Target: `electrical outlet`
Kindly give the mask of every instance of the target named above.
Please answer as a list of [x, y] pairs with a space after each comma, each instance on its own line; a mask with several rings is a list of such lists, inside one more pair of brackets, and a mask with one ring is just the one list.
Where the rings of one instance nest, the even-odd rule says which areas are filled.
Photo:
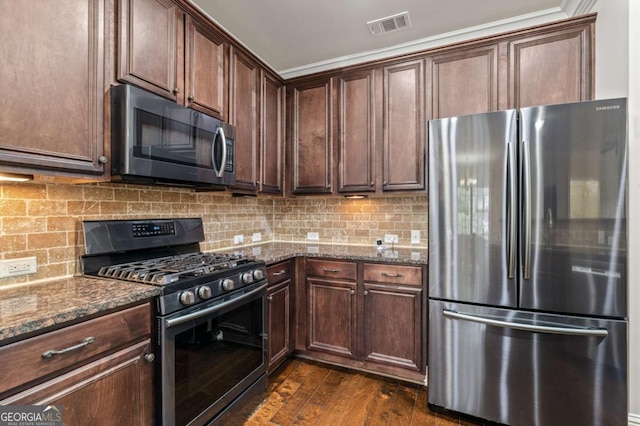
[[317, 232], [308, 232], [307, 235], [307, 240], [312, 241], [319, 241], [319, 233]]
[[234, 244], [242, 244], [244, 241], [244, 236], [242, 235], [235, 235], [234, 238]]
[[259, 232], [255, 232], [257, 233], [253, 233], [252, 240], [253, 242], [257, 242], [261, 241], [261, 233]]
[[420, 234], [420, 230], [411, 230], [411, 244], [420, 244], [420, 238], [421, 238]]
[[385, 234], [384, 239], [385, 239], [385, 243], [398, 243], [398, 235], [394, 234]]
[[16, 276], [29, 274], [33, 274], [37, 272], [37, 262], [36, 257], [24, 257], [26, 258], [21, 258], [4, 260], [0, 260], [0, 278]]

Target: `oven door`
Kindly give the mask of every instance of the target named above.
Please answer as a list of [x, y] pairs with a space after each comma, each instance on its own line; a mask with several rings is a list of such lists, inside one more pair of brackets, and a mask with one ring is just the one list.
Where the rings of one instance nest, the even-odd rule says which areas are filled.
[[266, 337], [265, 329], [266, 319], [266, 280], [249, 287], [244, 288], [207, 304], [207, 306], [187, 309], [169, 316], [158, 318], [160, 367], [161, 392], [159, 397], [160, 419], [162, 425], [203, 425], [214, 419], [231, 405], [237, 405], [236, 409], [251, 412], [257, 406], [247, 407], [242, 394], [254, 394], [250, 390], [255, 383], [264, 384], [267, 370]]

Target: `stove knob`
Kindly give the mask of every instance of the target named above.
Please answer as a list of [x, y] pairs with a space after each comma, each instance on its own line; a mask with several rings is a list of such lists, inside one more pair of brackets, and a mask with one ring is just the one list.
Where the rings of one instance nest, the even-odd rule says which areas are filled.
[[254, 282], [254, 277], [252, 273], [251, 272], [247, 272], [242, 274], [242, 280], [244, 284], [250, 284]]
[[208, 286], [202, 286], [198, 288], [198, 296], [202, 299], [208, 299], [212, 297], [212, 292], [210, 287]]
[[179, 299], [182, 305], [191, 305], [191, 304], [195, 303], [195, 295], [192, 291], [188, 290], [184, 291], [182, 291], [179, 296]]
[[223, 280], [222, 279], [221, 285], [222, 289], [226, 291], [229, 291], [234, 289], [235, 288], [235, 284], [233, 280], [228, 278]]
[[253, 278], [257, 281], [262, 280], [264, 277], [264, 273], [262, 270], [258, 269], [257, 269], [253, 271]]

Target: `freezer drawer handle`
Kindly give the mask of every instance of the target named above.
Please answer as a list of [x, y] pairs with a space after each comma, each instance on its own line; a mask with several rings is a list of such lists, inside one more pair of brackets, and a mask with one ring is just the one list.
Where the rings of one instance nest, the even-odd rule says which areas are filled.
[[460, 313], [456, 311], [447, 309], [443, 309], [443, 315], [446, 317], [463, 320], [475, 322], [488, 325], [525, 331], [546, 333], [549, 334], [572, 335], [589, 336], [606, 337], [609, 332], [605, 329], [577, 328], [565, 327], [554, 327], [534, 325], [497, 320], [468, 314]]

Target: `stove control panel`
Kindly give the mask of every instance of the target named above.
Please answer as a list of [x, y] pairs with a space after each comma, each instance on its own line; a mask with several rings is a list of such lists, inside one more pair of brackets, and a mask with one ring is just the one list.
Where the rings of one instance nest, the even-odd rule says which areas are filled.
[[131, 225], [132, 229], [132, 234], [134, 238], [148, 237], [155, 236], [164, 236], [175, 235], [175, 226], [174, 222], [168, 221], [156, 222], [150, 221], [152, 222], [139, 223], [135, 223]]

